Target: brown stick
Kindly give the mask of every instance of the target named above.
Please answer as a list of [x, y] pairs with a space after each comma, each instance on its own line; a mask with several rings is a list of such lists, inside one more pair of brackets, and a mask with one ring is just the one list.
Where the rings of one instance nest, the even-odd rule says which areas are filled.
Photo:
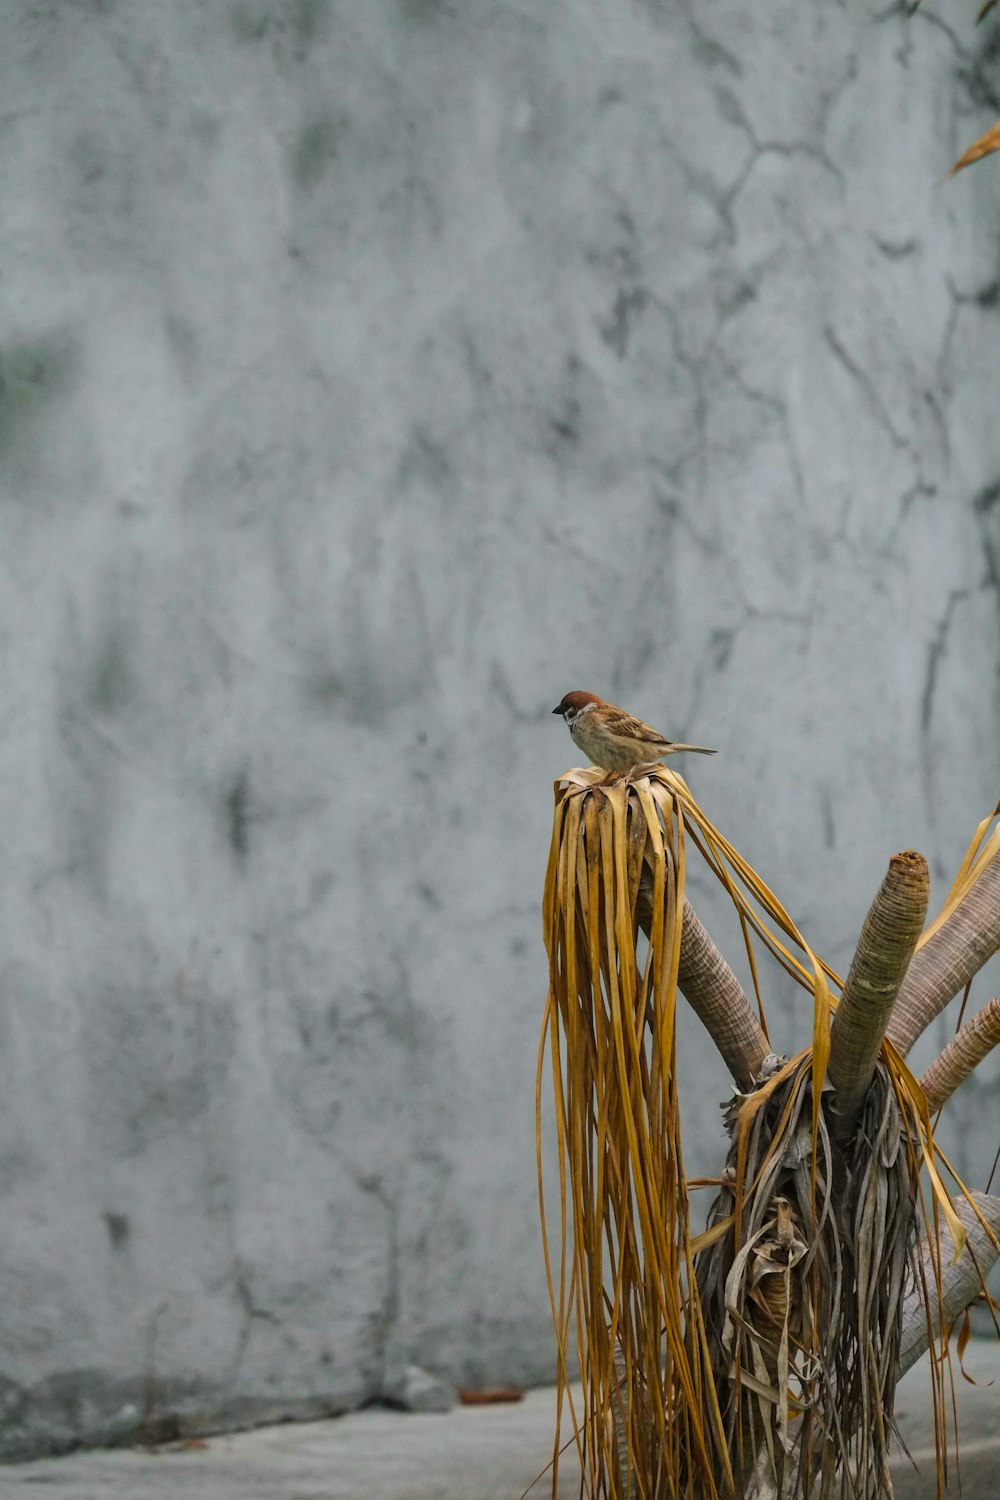
[[920, 1081], [931, 1112], [939, 1109], [993, 1048], [1000, 1044], [1000, 995], [991, 1000], [981, 1011], [962, 1026], [951, 1041], [921, 1076]]
[[[689, 903], [685, 899], [680, 947], [678, 987], [708, 1031], [739, 1088], [746, 1093], [752, 1089], [766, 1057], [772, 1050], [755, 1013], [740, 983]], [[638, 892], [637, 913], [640, 925], [648, 937], [651, 925], [652, 879], [648, 869], [644, 869]]]
[[915, 954], [901, 988], [887, 1033], [894, 1045], [905, 1055], [923, 1031], [1000, 947], [1000, 856], [996, 856], [988, 865], [956, 909], [935, 935]]
[[889, 1020], [926, 917], [930, 888], [929, 870], [924, 856], [911, 850], [894, 855], [865, 920], [854, 957], [832, 1025], [828, 1074], [836, 1090], [836, 1134], [843, 1139], [850, 1133], [871, 1082]]

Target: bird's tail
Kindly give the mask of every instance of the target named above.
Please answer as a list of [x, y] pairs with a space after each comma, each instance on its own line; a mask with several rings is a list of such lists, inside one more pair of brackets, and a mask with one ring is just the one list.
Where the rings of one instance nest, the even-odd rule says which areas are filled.
[[697, 745], [678, 743], [672, 743], [666, 753], [668, 755], [680, 752], [692, 752], [706, 754], [713, 754], [718, 753], [713, 749]]

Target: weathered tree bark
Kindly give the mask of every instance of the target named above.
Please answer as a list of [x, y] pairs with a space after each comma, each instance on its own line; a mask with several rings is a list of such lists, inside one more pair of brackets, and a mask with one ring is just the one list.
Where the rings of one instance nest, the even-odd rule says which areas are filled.
[[925, 1071], [919, 1080], [931, 1111], [939, 1109], [993, 1048], [1000, 1044], [1000, 995], [989, 1002], [982, 1010], [963, 1025], [938, 1057]]
[[[745, 1092], [752, 1089], [765, 1059], [772, 1049], [748, 998], [738, 980], [689, 903], [684, 901], [678, 980], [680, 990], [710, 1034], [739, 1088]], [[651, 925], [652, 877], [646, 868], [640, 881], [637, 910], [640, 926], [648, 936]]]
[[901, 988], [887, 1033], [894, 1045], [905, 1055], [928, 1025], [1000, 947], [1000, 855], [989, 864], [952, 914], [935, 935], [915, 954]]
[[838, 1008], [832, 1024], [828, 1073], [836, 1091], [835, 1133], [842, 1139], [850, 1134], [870, 1085], [891, 1014], [925, 921], [930, 891], [929, 871], [925, 858], [911, 849], [892, 856], [887, 873], [867, 915]]
[[972, 1192], [971, 1196], [989, 1227], [985, 1230], [969, 1201], [961, 1194], [952, 1200], [956, 1212], [967, 1232], [968, 1238], [961, 1257], [952, 1265], [947, 1233], [942, 1236], [941, 1268], [942, 1296], [939, 1303], [930, 1249], [925, 1238], [918, 1247], [923, 1278], [918, 1278], [904, 1298], [899, 1364], [900, 1374], [904, 1374], [929, 1347], [929, 1327], [923, 1292], [924, 1281], [931, 1299], [931, 1324], [936, 1336], [943, 1325], [950, 1326], [976, 1296], [1000, 1254], [1000, 1196]]

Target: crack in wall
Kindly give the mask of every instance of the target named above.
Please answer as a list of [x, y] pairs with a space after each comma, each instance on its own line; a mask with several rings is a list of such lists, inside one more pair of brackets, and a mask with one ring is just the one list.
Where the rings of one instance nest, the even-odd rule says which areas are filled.
[[228, 1377], [228, 1383], [231, 1390], [237, 1385], [255, 1323], [262, 1323], [273, 1329], [286, 1348], [300, 1361], [303, 1357], [302, 1346], [286, 1326], [282, 1318], [275, 1312], [259, 1304], [254, 1296], [250, 1283], [250, 1271], [245, 1261], [238, 1256], [234, 1261], [231, 1273], [231, 1282], [242, 1311], [242, 1319]]
[[355, 1177], [356, 1186], [380, 1204], [386, 1215], [387, 1244], [385, 1267], [385, 1283], [380, 1307], [371, 1320], [374, 1339], [374, 1395], [380, 1396], [386, 1394], [392, 1379], [390, 1364], [392, 1340], [399, 1326], [401, 1315], [401, 1218], [399, 1193], [392, 1194], [387, 1191], [381, 1178], [374, 1176]]
[[945, 608], [927, 648], [923, 690], [920, 705], [920, 722], [922, 735], [929, 735], [932, 723], [935, 693], [940, 665], [947, 652], [949, 635], [955, 610], [959, 604], [970, 596], [969, 588], [955, 588], [950, 591], [947, 598]]
[[824, 341], [838, 362], [858, 387], [864, 399], [864, 408], [875, 415], [878, 423], [898, 451], [911, 452], [911, 445], [908, 439], [902, 435], [893, 423], [875, 383], [865, 367], [853, 358], [838, 337], [831, 325], [825, 324], [822, 331]]

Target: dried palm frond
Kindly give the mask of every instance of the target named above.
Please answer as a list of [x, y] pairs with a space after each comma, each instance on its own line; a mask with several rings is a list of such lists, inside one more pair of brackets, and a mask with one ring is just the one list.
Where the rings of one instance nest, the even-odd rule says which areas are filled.
[[[927, 1350], [930, 1341], [937, 1337], [946, 1338], [953, 1323], [980, 1291], [989, 1300], [983, 1284], [1000, 1255], [1000, 1197], [974, 1193], [955, 1197], [952, 1207], [967, 1229], [966, 1246], [959, 1260], [943, 1269], [938, 1284], [939, 1250], [935, 1239], [925, 1233], [912, 1260], [916, 1272], [909, 1280], [903, 1300], [897, 1374], [901, 1378]], [[767, 1465], [765, 1450], [748, 1483], [743, 1500], [782, 1500], [782, 1489]], [[789, 1426], [796, 1442], [801, 1432], [803, 1417], [796, 1417]]]
[[[558, 1278], [549, 1273], [563, 1392], [575, 1342], [581, 1365], [584, 1409], [575, 1425], [585, 1487], [593, 1496], [715, 1495], [722, 1430], [703, 1333], [699, 1331], [681, 1147], [674, 1040], [683, 901], [684, 821], [673, 778], [661, 768], [606, 779], [601, 773], [571, 772], [557, 785], [554, 832], [544, 899], [544, 927], [551, 968], [546, 1024], [551, 1047], [560, 1167], [560, 1219], [565, 1229]], [[644, 865], [652, 874], [652, 918], [644, 955], [636, 907]], [[618, 1448], [623, 1420], [626, 1426], [623, 1478]]]
[[[846, 1147], [837, 1142], [822, 1110], [814, 1149], [810, 1109], [812, 1062], [807, 1052], [780, 1070], [767, 1087], [731, 1106], [728, 1178], [709, 1220], [732, 1222], [732, 1231], [698, 1256], [698, 1283], [735, 1468], [745, 1483], [767, 1476], [782, 1497], [887, 1494], [889, 1424], [897, 1375], [903, 1285], [915, 1222], [914, 1185], [905, 1134], [917, 1135], [915, 1119], [904, 1125], [891, 1082], [881, 1064], [866, 1098], [859, 1129]], [[827, 1084], [823, 1106], [833, 1097]]]

